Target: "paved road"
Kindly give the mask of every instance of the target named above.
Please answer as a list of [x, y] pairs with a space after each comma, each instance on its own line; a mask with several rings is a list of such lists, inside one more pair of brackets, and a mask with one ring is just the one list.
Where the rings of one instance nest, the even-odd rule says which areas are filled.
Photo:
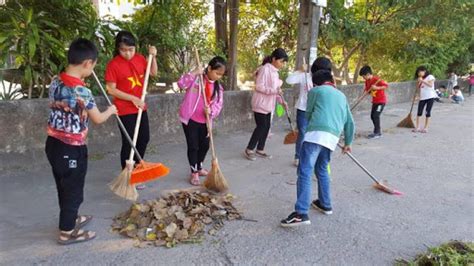
[[[472, 98], [463, 105], [445, 103], [434, 105], [431, 131], [427, 134], [413, 134], [409, 130], [393, 127], [407, 114], [408, 104], [386, 106], [382, 122], [385, 133], [382, 139], [370, 140], [361, 137], [354, 142], [354, 154], [372, 171], [406, 194], [400, 197], [385, 194], [371, 188], [371, 180], [345, 156], [334, 152], [332, 160], [332, 185], [334, 214], [328, 217], [311, 210], [312, 225], [295, 229], [284, 229], [279, 226], [279, 221], [291, 212], [295, 199], [295, 169], [292, 165], [293, 146], [281, 145], [285, 128], [274, 128], [275, 135], [269, 140], [268, 151], [275, 156], [272, 160], [247, 161], [240, 155], [250, 136], [250, 131], [216, 137], [221, 169], [230, 182], [232, 193], [238, 196], [237, 204], [247, 216], [259, 222], [237, 221], [229, 223], [214, 237], [209, 236], [203, 244], [182, 245], [172, 249], [160, 248], [134, 249], [133, 241], [109, 232], [112, 217], [127, 208], [131, 204], [114, 196], [105, 185], [118, 173], [118, 158], [112, 154], [92, 154], [85, 192], [85, 200], [80, 213], [95, 215], [89, 229], [97, 231], [99, 238], [90, 242], [64, 247], [55, 243], [58, 210], [54, 182], [47, 164], [37, 169], [13, 169], [0, 173], [1, 188], [0, 223], [0, 265], [60, 265], [177, 264], [307, 264], [330, 265], [390, 265], [398, 258], [410, 258], [432, 246], [453, 239], [474, 241], [473, 223], [474, 211], [473, 190], [473, 130], [474, 102]], [[151, 147], [149, 161], [163, 161], [172, 168], [172, 174], [154, 183], [140, 195], [142, 199], [154, 198], [164, 189], [187, 188], [187, 167], [184, 143], [177, 143]], [[371, 127], [368, 111], [355, 112], [358, 133], [365, 134], [370, 131]]]

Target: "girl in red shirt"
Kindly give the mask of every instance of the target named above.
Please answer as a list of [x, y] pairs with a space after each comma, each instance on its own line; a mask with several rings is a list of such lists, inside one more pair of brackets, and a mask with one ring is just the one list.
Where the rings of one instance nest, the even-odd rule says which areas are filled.
[[[118, 110], [118, 114], [126, 129], [129, 135], [133, 137], [136, 122], [139, 108], [143, 109], [138, 138], [137, 139], [136, 147], [143, 159], [147, 145], [149, 141], [149, 125], [147, 113], [147, 107], [144, 101], [141, 100], [143, 90], [144, 78], [147, 65], [147, 61], [144, 56], [136, 52], [136, 39], [130, 32], [124, 31], [120, 31], [115, 38], [115, 56], [107, 65], [105, 73], [105, 77], [108, 93], [114, 97], [114, 103]], [[131, 149], [130, 145], [121, 131], [122, 139], [122, 145], [120, 157], [122, 169], [125, 168]], [[153, 56], [150, 73], [151, 76], [157, 76], [156, 48], [153, 46], [148, 46], [148, 52]], [[138, 161], [137, 156], [133, 160]]]

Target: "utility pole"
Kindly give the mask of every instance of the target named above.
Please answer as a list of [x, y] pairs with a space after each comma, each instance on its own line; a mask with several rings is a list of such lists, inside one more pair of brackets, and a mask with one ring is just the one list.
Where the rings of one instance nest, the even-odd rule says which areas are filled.
[[327, 0], [300, 0], [299, 18], [298, 31], [297, 58], [296, 63], [296, 69], [300, 68], [303, 62], [303, 57], [309, 66], [314, 61], [317, 57], [317, 43], [319, 28], [319, 24], [321, 13], [322, 8], [327, 6]]

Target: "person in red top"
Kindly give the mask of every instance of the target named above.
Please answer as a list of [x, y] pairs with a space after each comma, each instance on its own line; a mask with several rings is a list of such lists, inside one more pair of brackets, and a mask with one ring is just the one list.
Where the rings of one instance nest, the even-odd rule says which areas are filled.
[[[138, 138], [137, 139], [136, 147], [142, 157], [144, 157], [147, 145], [149, 141], [149, 127], [146, 104], [141, 99], [147, 63], [146, 59], [143, 55], [136, 53], [136, 39], [130, 32], [124, 31], [120, 31], [115, 38], [115, 56], [107, 65], [105, 72], [105, 77], [108, 93], [114, 97], [114, 103], [118, 110], [118, 114], [126, 129], [129, 135], [133, 136], [139, 108], [143, 109]], [[122, 145], [120, 157], [122, 169], [125, 168], [131, 149], [130, 145], [122, 131]], [[151, 76], [157, 76], [156, 48], [153, 46], [149, 46], [148, 51], [153, 56], [150, 73]], [[136, 156], [134, 161], [139, 161]]]
[[371, 67], [367, 65], [360, 68], [359, 75], [363, 77], [365, 81], [365, 86], [364, 91], [369, 93], [372, 97], [372, 102], [371, 119], [374, 125], [374, 129], [373, 133], [369, 134], [368, 137], [370, 139], [376, 139], [381, 137], [382, 133], [380, 123], [380, 117], [383, 110], [387, 102], [387, 97], [385, 91], [388, 87], [388, 83], [373, 74]]

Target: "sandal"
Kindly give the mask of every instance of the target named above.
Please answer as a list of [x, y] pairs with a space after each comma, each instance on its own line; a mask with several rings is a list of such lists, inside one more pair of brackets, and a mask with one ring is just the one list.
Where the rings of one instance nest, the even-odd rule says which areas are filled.
[[208, 170], [204, 169], [200, 169], [198, 172], [199, 176], [205, 177], [209, 174]]
[[418, 132], [424, 133], [428, 133], [428, 129], [423, 129]]
[[411, 130], [413, 131], [411, 132], [415, 133], [420, 132], [420, 130], [416, 128]]
[[263, 158], [270, 159], [272, 158], [272, 155], [270, 155], [262, 151], [256, 151], [256, 155]]
[[192, 173], [190, 178], [189, 181], [191, 185], [195, 186], [199, 186], [200, 184], [199, 174], [196, 172], [197, 173]]
[[[96, 236], [95, 232], [91, 231], [76, 229], [75, 229], [70, 233], [60, 232], [60, 236], [57, 241], [59, 244], [63, 245], [67, 245], [76, 243], [85, 242], [94, 239]], [[62, 238], [60, 237], [64, 238], [66, 239], [60, 239]]]
[[244, 156], [249, 160], [251, 161], [255, 161], [256, 159], [255, 152], [254, 152], [250, 150], [246, 149], [244, 152]]
[[84, 226], [90, 222], [93, 217], [94, 216], [88, 215], [78, 215], [77, 219], [76, 220], [76, 224], [75, 229], [79, 229], [84, 227]]

